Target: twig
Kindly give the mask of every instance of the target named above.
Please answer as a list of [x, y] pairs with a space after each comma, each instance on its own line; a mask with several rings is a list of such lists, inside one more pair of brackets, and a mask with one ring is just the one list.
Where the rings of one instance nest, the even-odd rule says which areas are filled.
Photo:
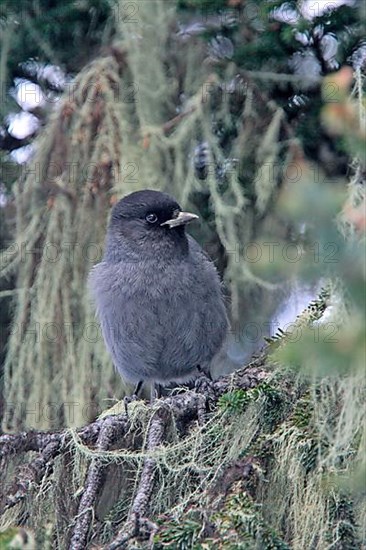
[[[5, 459], [10, 455], [23, 453], [32, 451], [36, 451], [40, 454], [28, 464], [18, 468], [14, 476], [14, 480], [7, 491], [6, 495], [2, 500], [2, 504], [0, 510], [1, 514], [6, 510], [13, 507], [21, 502], [40, 482], [47, 471], [51, 469], [54, 460], [64, 449], [71, 436], [69, 430], [64, 430], [57, 432], [47, 432], [37, 431], [23, 432], [19, 434], [5, 434], [0, 437], [0, 463], [1, 471], [4, 467]], [[77, 433], [80, 439], [84, 444], [93, 445], [100, 434], [102, 426], [104, 426], [105, 419], [100, 419], [78, 430]], [[125, 425], [125, 415], [117, 415], [111, 418], [122, 429]], [[119, 434], [118, 430], [115, 430], [115, 438]]]
[[121, 550], [125, 548], [128, 541], [134, 537], [143, 534], [145, 538], [149, 538], [149, 548], [153, 546], [153, 538], [155, 534], [158, 530], [158, 526], [146, 518], [139, 518], [137, 515], [133, 523], [131, 520], [128, 524], [129, 528], [126, 527], [125, 529], [120, 531], [110, 544], [106, 548], [106, 550]]
[[[154, 528], [152, 523], [145, 517], [147, 513], [152, 492], [154, 487], [155, 480], [156, 460], [148, 456], [145, 460], [138, 488], [130, 510], [130, 516], [125, 526], [119, 532], [115, 538], [107, 548], [110, 550], [115, 550], [118, 548], [123, 548], [124, 544], [133, 537], [139, 535], [142, 526], [147, 527], [149, 532]], [[164, 403], [154, 414], [150, 422], [147, 439], [147, 451], [152, 451], [161, 445], [167, 425], [167, 421], [170, 414], [169, 408]]]
[[[105, 466], [100, 458], [93, 458], [89, 467], [84, 489], [82, 496], [79, 503], [78, 512], [72, 534], [69, 548], [72, 550], [82, 550], [86, 548], [88, 534], [92, 524], [94, 513], [94, 507], [103, 478], [103, 471]], [[116, 439], [124, 434], [127, 426], [127, 418], [124, 423], [116, 419], [116, 417], [110, 416], [104, 419], [103, 425], [100, 431], [97, 443], [97, 451], [103, 451], [108, 450], [111, 445]]]
[[[115, 550], [122, 547], [131, 538], [140, 534], [142, 526], [147, 527], [149, 532], [154, 528], [153, 524], [146, 518], [151, 495], [154, 487], [156, 466], [156, 460], [151, 457], [147, 457], [144, 462], [143, 468], [136, 494], [130, 509], [130, 516], [126, 525], [119, 532], [113, 541], [108, 547], [108, 550]], [[162, 444], [170, 413], [169, 409], [163, 401], [163, 405], [159, 407], [153, 415], [149, 426], [147, 440], [147, 451], [152, 451]]]
[[[63, 440], [67, 442], [70, 437], [70, 429], [66, 429], [53, 432], [31, 430], [27, 432], [23, 432], [16, 434], [4, 434], [0, 436], [0, 459], [12, 454], [18, 454], [32, 451], [41, 452], [49, 443]], [[83, 427], [76, 430], [77, 435], [84, 445], [94, 445], [99, 435], [100, 430], [104, 423], [104, 418], [95, 421]], [[113, 417], [117, 420], [123, 421], [126, 416], [121, 414]]]
[[166, 134], [172, 130], [180, 121], [191, 114], [195, 111], [196, 111], [196, 107], [194, 106], [187, 110], [181, 113], [180, 113], [165, 123], [163, 124], [162, 129], [164, 133], [165, 134]]
[[[146, 458], [143, 468], [138, 489], [131, 508], [132, 514], [135, 514], [139, 517], [145, 517], [148, 509], [148, 506], [154, 483], [156, 462], [154, 458]], [[151, 420], [148, 432], [147, 447], [147, 451], [152, 451], [162, 444], [165, 431], [166, 430], [168, 417], [170, 416], [169, 409], [163, 404], [155, 413]]]
[[38, 484], [46, 473], [47, 469], [52, 465], [54, 458], [59, 454], [61, 443], [59, 439], [48, 443], [45, 447], [40, 455], [28, 464], [20, 467], [13, 483], [2, 507], [1, 513], [8, 509], [13, 507], [24, 499], [34, 486]]
[[40, 452], [48, 445], [53, 442], [60, 442], [63, 432], [58, 432], [50, 433], [39, 431], [31, 431], [27, 432], [22, 432], [18, 434], [5, 434], [0, 437], [0, 458], [3, 458], [8, 455], [17, 454], [32, 451]]

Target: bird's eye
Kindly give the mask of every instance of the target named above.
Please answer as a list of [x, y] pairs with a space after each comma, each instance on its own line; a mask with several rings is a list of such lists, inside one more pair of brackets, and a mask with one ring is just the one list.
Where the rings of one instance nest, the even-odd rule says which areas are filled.
[[158, 219], [157, 215], [154, 213], [150, 213], [146, 215], [146, 221], [152, 224], [155, 223]]

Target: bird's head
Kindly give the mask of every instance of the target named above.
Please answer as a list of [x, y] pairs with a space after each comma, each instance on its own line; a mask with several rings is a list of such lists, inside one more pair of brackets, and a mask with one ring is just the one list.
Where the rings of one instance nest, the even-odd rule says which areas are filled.
[[168, 257], [186, 253], [188, 245], [185, 233], [185, 225], [198, 218], [196, 214], [182, 211], [180, 206], [172, 197], [165, 193], [152, 190], [144, 190], [132, 193], [121, 199], [113, 208], [107, 234], [107, 254], [111, 259], [111, 253], [118, 261], [120, 254], [138, 255], [143, 253], [145, 258], [161, 255]]

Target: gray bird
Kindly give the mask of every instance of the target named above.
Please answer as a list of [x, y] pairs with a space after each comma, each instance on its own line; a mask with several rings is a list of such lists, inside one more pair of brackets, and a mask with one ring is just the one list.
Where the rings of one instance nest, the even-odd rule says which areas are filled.
[[200, 371], [209, 374], [211, 362], [222, 349], [228, 330], [228, 322], [219, 277], [213, 264], [196, 241], [185, 233], [185, 225], [198, 218], [195, 214], [182, 211], [178, 203], [166, 193], [150, 190], [145, 190], [128, 194], [113, 207], [109, 224], [103, 260], [92, 269], [89, 278], [90, 288], [95, 301], [105, 343], [120, 374], [127, 382], [136, 384], [136, 395], [144, 382], [163, 386], [186, 382], [199, 376]]

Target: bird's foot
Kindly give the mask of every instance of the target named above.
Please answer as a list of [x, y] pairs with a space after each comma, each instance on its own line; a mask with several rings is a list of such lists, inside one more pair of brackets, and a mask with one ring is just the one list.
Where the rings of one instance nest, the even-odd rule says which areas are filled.
[[200, 375], [195, 381], [195, 390], [199, 393], [203, 394], [210, 400], [215, 400], [216, 398], [216, 392], [214, 384], [214, 382], [209, 378], [205, 375]]
[[156, 383], [152, 383], [150, 389], [150, 404], [152, 404], [158, 399], [161, 397], [162, 397], [162, 387], [160, 384]]
[[133, 402], [139, 399], [138, 395], [135, 394], [135, 393], [130, 396], [125, 396], [123, 399], [125, 411], [125, 413], [127, 417], [129, 416], [128, 411], [128, 405]]
[[130, 396], [125, 396], [124, 399], [125, 413], [128, 418], [128, 406], [130, 403], [139, 399], [139, 394], [143, 385], [143, 380], [140, 380], [136, 385], [133, 394]]
[[198, 367], [198, 371], [200, 372], [200, 376], [195, 380], [195, 390], [199, 393], [205, 396], [208, 403], [216, 401], [216, 392], [214, 383], [209, 372], [205, 372], [201, 367]]

